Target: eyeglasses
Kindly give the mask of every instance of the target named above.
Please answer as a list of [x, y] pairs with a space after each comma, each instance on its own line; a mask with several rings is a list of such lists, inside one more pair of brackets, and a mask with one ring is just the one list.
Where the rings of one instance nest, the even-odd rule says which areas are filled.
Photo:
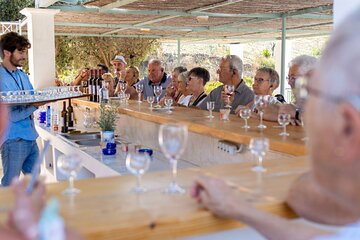
[[292, 82], [297, 80], [300, 76], [298, 75], [294, 75], [296, 76], [287, 76], [286, 79], [288, 81], [292, 81]]
[[352, 95], [345, 97], [341, 97], [332, 95], [317, 89], [311, 88], [307, 83], [307, 79], [303, 78], [300, 78], [296, 83], [296, 94], [298, 98], [303, 100], [307, 100], [309, 95], [315, 96], [316, 97], [321, 98], [329, 102], [336, 104], [338, 104], [344, 101], [348, 102], [355, 108], [359, 111], [360, 111], [360, 96], [356, 95]]
[[198, 79], [198, 77], [194, 76], [189, 76], [188, 79], [188, 81], [195, 80], [193, 79]]
[[271, 81], [269, 80], [270, 79], [266, 80], [262, 78], [254, 78], [254, 83], [261, 84], [265, 81]]

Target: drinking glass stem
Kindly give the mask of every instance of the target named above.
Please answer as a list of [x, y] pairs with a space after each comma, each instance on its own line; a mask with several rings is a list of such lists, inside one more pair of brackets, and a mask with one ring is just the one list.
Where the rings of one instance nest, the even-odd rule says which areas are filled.
[[260, 125], [263, 125], [263, 113], [264, 112], [260, 111]]
[[140, 103], [141, 99], [141, 93], [138, 93], [138, 100]]
[[248, 125], [247, 123], [247, 119], [243, 119], [245, 120], [245, 127], [249, 126]]
[[210, 111], [210, 118], [212, 118], [212, 110], [208, 110]]
[[74, 189], [74, 180], [76, 176], [76, 173], [75, 172], [71, 172], [69, 178], [69, 187], [70, 189]]
[[286, 124], [284, 124], [283, 129], [283, 133], [286, 134]]
[[177, 160], [173, 159], [171, 159], [172, 167], [172, 184], [176, 185], [177, 171]]
[[137, 188], [140, 189], [141, 187], [141, 174], [138, 174], [137, 177]]
[[157, 104], [159, 104], [159, 96], [155, 97], [157, 98]]
[[262, 167], [262, 164], [263, 158], [264, 157], [260, 156], [258, 158], [258, 166], [261, 167]]

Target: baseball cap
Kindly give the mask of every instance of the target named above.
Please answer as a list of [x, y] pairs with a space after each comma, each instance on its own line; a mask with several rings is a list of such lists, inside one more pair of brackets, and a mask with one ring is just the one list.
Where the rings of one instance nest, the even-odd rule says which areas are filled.
[[124, 57], [121, 55], [116, 55], [114, 59], [113, 58], [112, 62], [117, 61], [121, 61], [126, 64], [128, 63], [126, 62]]

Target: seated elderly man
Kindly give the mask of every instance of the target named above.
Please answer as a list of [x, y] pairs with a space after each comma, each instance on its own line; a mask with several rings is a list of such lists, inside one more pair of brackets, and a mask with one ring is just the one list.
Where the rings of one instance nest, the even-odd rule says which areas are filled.
[[[199, 106], [202, 109], [207, 109], [207, 102], [214, 101], [215, 103], [214, 111], [218, 111], [226, 106], [230, 100], [230, 105], [233, 112], [239, 105], [246, 105], [250, 103], [254, 98], [254, 94], [241, 78], [242, 74], [243, 67], [243, 63], [241, 59], [237, 56], [233, 55], [227, 55], [226, 57], [222, 58], [220, 64], [219, 68], [217, 72], [219, 76], [219, 81], [226, 85], [233, 85], [236, 90], [232, 93], [226, 92], [224, 86], [220, 86], [212, 91]], [[229, 100], [229, 94], [231, 95]]]
[[187, 98], [189, 102], [186, 102], [182, 105], [196, 107], [200, 105], [203, 102], [207, 95], [205, 94], [204, 89], [205, 84], [210, 80], [210, 76], [209, 72], [205, 68], [197, 67], [192, 69], [191, 69], [188, 74], [189, 75], [187, 85], [186, 87], [188, 92], [188, 93], [192, 96]]
[[149, 61], [148, 68], [148, 76], [138, 82], [137, 84], [143, 84], [143, 96], [145, 100], [149, 96], [155, 96], [154, 93], [154, 86], [161, 86], [162, 88], [162, 92], [160, 96], [161, 99], [164, 95], [165, 95], [167, 86], [169, 85], [171, 81], [171, 77], [166, 74], [164, 70], [164, 67], [162, 61], [155, 59], [153, 59]]
[[311, 86], [307, 86], [308, 97], [305, 115], [307, 123], [305, 126], [309, 135], [309, 151], [312, 163], [312, 170], [295, 184], [292, 194], [295, 199], [290, 199], [289, 204], [294, 207], [302, 204], [315, 219], [330, 218], [340, 223], [351, 222], [357, 222], [346, 226], [336, 233], [289, 221], [257, 209], [243, 198], [239, 192], [225, 184], [223, 181], [204, 176], [197, 179], [192, 190], [193, 197], [218, 216], [236, 219], [253, 227], [269, 239], [314, 239], [318, 240], [331, 239], [360, 239], [360, 147], [360, 86], [359, 82], [360, 72], [354, 65], [360, 62], [360, 48], [357, 47], [360, 40], [360, 32], [354, 30], [360, 28], [360, 8], [352, 17], [343, 22], [334, 32], [323, 54], [317, 74], [311, 81]]
[[289, 113], [294, 121], [300, 124], [301, 120], [301, 114], [304, 110], [302, 104], [297, 99], [297, 95], [295, 90], [296, 81], [301, 77], [311, 76], [314, 72], [315, 67], [318, 60], [314, 57], [306, 55], [301, 55], [294, 58], [289, 64], [289, 70], [287, 80], [288, 78], [288, 83], [291, 87], [295, 98], [294, 104], [285, 104], [278, 106], [269, 106], [264, 112], [264, 119], [272, 121], [277, 121], [277, 117], [279, 112], [284, 113]]

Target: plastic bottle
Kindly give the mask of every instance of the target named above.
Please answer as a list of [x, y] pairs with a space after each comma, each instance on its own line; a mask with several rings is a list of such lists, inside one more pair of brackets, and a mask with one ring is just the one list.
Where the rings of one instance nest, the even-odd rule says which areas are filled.
[[46, 126], [47, 128], [51, 128], [51, 109], [50, 105], [47, 106], [46, 117]]

